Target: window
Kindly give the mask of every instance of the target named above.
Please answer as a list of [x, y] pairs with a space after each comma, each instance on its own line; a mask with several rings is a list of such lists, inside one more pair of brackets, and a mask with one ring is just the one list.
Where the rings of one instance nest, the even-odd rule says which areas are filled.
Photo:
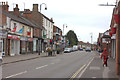
[[34, 32], [35, 37], [37, 34], [37, 29], [35, 27]]
[[47, 18], [46, 20], [46, 27], [47, 25]]
[[23, 35], [24, 33], [24, 25], [23, 27]]
[[14, 23], [14, 27], [13, 28], [17, 27], [16, 26], [16, 23]]

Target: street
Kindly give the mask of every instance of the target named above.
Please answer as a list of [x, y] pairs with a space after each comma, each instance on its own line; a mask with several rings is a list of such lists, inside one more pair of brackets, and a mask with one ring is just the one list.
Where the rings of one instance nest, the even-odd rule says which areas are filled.
[[96, 52], [92, 51], [93, 52], [78, 51], [74, 51], [76, 52], [66, 53], [56, 56], [44, 57], [30, 60], [18, 62], [14, 63], [6, 64], [2, 66], [2, 72], [3, 70], [2, 74], [3, 78], [79, 78], [77, 77], [83, 74], [81, 73], [83, 69], [83, 68], [87, 68], [87, 65], [90, 64], [90, 63], [95, 55]]

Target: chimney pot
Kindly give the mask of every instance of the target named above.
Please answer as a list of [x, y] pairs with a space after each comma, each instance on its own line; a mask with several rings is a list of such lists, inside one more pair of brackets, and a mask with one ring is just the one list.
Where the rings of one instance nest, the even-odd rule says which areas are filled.
[[6, 0], [6, 5], [8, 5], [8, 2]]
[[2, 4], [3, 6], [3, 1]]
[[18, 8], [18, 4], [16, 4], [16, 8]]
[[38, 11], [38, 4], [33, 4], [33, 11]]

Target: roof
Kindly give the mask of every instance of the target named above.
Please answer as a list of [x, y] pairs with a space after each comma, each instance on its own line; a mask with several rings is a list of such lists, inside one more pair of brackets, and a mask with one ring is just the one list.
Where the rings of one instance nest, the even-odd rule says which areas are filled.
[[5, 15], [13, 20], [24, 24], [32, 27], [38, 27], [30, 21], [24, 17], [20, 15], [19, 17], [15, 16], [15, 15], [5, 11], [1, 11], [0, 9], [0, 13], [4, 14]]

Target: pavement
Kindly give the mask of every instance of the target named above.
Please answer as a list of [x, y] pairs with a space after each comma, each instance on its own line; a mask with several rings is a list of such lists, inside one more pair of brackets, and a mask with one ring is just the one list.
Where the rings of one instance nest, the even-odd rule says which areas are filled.
[[48, 53], [47, 53], [43, 52], [45, 53], [40, 53], [40, 55], [37, 54], [39, 53], [35, 53], [31, 54], [33, 53], [23, 54], [12, 56], [7, 56], [3, 57], [3, 60], [2, 65], [12, 63], [23, 61], [34, 59], [42, 57], [48, 57]]
[[114, 78], [118, 78], [120, 79], [120, 75], [116, 75], [116, 66], [115, 59], [111, 58], [108, 59], [108, 67], [104, 66], [103, 68], [103, 63], [98, 52], [97, 52], [94, 57], [94, 58], [90, 64], [82, 75], [81, 78], [113, 78], [113, 79], [114, 80]]
[[[93, 60], [82, 75], [81, 78], [120, 78], [120, 76], [116, 75], [116, 70], [115, 59], [109, 58], [108, 61], [108, 67], [103, 67], [102, 63], [102, 59], [101, 61], [100, 56], [98, 52], [96, 52], [96, 54]], [[43, 57], [47, 57], [48, 56], [47, 53], [41, 53], [41, 55], [38, 55], [38, 53], [33, 53], [35, 54], [23, 54], [25, 55], [21, 54], [23, 55], [9, 56], [3, 57], [3, 64], [2, 62], [3, 66], [5, 64], [13, 63], [21, 61], [29, 60], [38, 58]]]

